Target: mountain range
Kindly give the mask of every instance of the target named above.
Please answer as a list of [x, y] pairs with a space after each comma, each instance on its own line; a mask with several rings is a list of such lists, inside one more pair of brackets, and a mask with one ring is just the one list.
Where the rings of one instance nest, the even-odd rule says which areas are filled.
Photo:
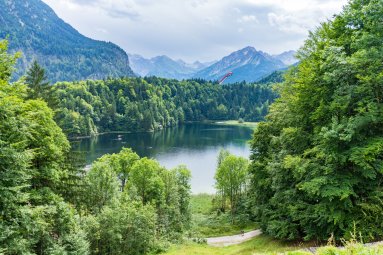
[[0, 0], [0, 39], [8, 37], [11, 52], [21, 51], [23, 54], [16, 67], [15, 79], [25, 74], [32, 61], [36, 60], [46, 69], [49, 80], [53, 82], [58, 81], [68, 81], [90, 79], [103, 79], [107, 77], [134, 76], [155, 76], [180, 80], [184, 79], [197, 78], [208, 80], [219, 80], [228, 72], [234, 73], [224, 82], [229, 83], [245, 81], [250, 82], [258, 81], [275, 71], [282, 70], [297, 62], [294, 51], [285, 52], [279, 55], [271, 55], [249, 46], [228, 55], [217, 61], [206, 63], [199, 62], [187, 63], [182, 60], [174, 60], [166, 56], [159, 56], [147, 59], [139, 55], [128, 54], [118, 46], [110, 42], [98, 41], [84, 36], [56, 15], [54, 11], [46, 4], [40, 0]]
[[254, 47], [247, 47], [232, 53], [219, 61], [193, 75], [194, 78], [202, 78], [208, 80], [220, 80], [226, 73], [230, 72], [234, 73], [224, 82], [229, 83], [246, 81], [247, 82], [255, 82], [277, 70], [281, 70], [287, 68], [290, 64], [284, 62], [284, 59], [288, 60], [287, 55], [294, 55], [294, 52], [286, 53], [275, 56], [270, 55], [261, 51], [257, 51]]
[[58, 17], [52, 9], [46, 4], [40, 0], [0, 0], [0, 39], [8, 37], [10, 52], [21, 51], [22, 56], [17, 65], [17, 71], [14, 78], [20, 77], [30, 65], [33, 60], [37, 60], [47, 71], [48, 78], [52, 81], [65, 81], [89, 79], [101, 79], [110, 76], [114, 77], [125, 76], [133, 76], [134, 74], [129, 65], [129, 58], [125, 51], [113, 43], [94, 40], [86, 37], [81, 34], [71, 26]]
[[129, 55], [132, 69], [137, 74], [141, 76], [156, 76], [166, 78], [182, 79], [197, 78], [208, 80], [220, 80], [226, 73], [230, 72], [234, 73], [224, 82], [231, 83], [244, 81], [251, 82], [256, 82], [276, 71], [285, 69], [298, 61], [294, 56], [296, 51], [288, 51], [278, 55], [271, 55], [257, 50], [253, 47], [247, 47], [232, 53], [218, 61], [214, 61], [209, 63], [202, 63], [197, 61], [191, 64], [188, 64], [181, 60], [174, 60], [166, 56], [160, 56], [149, 59], [146, 59], [139, 55]]
[[161, 56], [154, 57], [150, 59], [147, 59], [139, 55], [135, 54], [129, 54], [130, 64], [135, 73], [142, 77], [147, 76], [156, 76], [164, 78], [176, 79], [180, 80], [190, 78], [197, 72], [209, 66], [212, 62], [206, 63], [202, 63], [198, 61], [190, 64], [185, 62], [182, 60], [174, 60], [165, 55]]

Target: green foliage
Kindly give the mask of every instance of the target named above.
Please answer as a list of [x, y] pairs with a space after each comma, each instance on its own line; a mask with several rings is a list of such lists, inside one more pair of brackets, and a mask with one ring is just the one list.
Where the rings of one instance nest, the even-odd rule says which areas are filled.
[[44, 90], [45, 90], [50, 87], [49, 86], [49, 82], [47, 81], [47, 77], [45, 73], [45, 70], [36, 62], [38, 61], [34, 61], [31, 66], [27, 73], [25, 81], [29, 88], [29, 97], [33, 99], [44, 98]]
[[170, 170], [161, 167], [157, 161], [146, 158], [140, 158], [130, 149], [123, 148], [121, 152], [117, 154], [105, 155], [92, 164], [91, 168], [85, 177], [85, 187], [83, 195], [86, 199], [85, 210], [81, 211], [86, 215], [82, 223], [91, 244], [91, 250], [93, 254], [144, 254], [162, 249], [169, 242], [176, 242], [180, 240], [183, 234], [190, 226], [190, 171], [183, 166]]
[[157, 161], [147, 158], [143, 158], [134, 164], [131, 173], [128, 183], [129, 188], [135, 190], [139, 198], [144, 205], [148, 203], [158, 203], [164, 199], [164, 187], [165, 183], [161, 175], [163, 170]]
[[28, 87], [28, 99], [42, 99], [47, 102], [50, 107], [53, 108], [57, 106], [57, 101], [54, 97], [52, 87], [47, 80], [46, 72], [35, 60], [31, 66], [26, 75], [25, 82]]
[[6, 83], [10, 80], [12, 73], [14, 70], [14, 65], [19, 57], [20, 57], [20, 53], [16, 53], [15, 55], [11, 55], [7, 53], [8, 47], [8, 41], [4, 40], [0, 40], [0, 78], [1, 86], [3, 90], [6, 89]]
[[367, 241], [382, 236], [383, 209], [381, 181], [383, 177], [383, 103], [382, 63], [383, 49], [380, 40], [383, 34], [382, 27], [379, 22], [383, 14], [383, 2], [376, 0], [352, 0], [342, 13], [313, 32], [299, 52], [300, 64], [286, 74], [286, 81], [278, 88], [281, 96], [272, 106], [266, 122], [258, 124], [252, 144], [252, 200], [255, 217], [261, 224], [263, 231], [275, 237], [289, 239], [305, 238], [325, 240], [333, 233], [336, 238], [347, 237], [355, 225]]
[[217, 210], [217, 203], [221, 201], [219, 199], [216, 195], [204, 194], [198, 194], [196, 195], [192, 195], [190, 202], [192, 217], [192, 227], [191, 231], [190, 236], [195, 237], [211, 237], [231, 235], [236, 235], [240, 234], [242, 230], [250, 231], [258, 228], [255, 223], [250, 221], [246, 218], [238, 220], [233, 223], [231, 213], [223, 213]]
[[218, 156], [217, 161], [217, 167], [219, 168], [222, 164], [225, 159], [229, 156], [231, 155], [229, 151], [224, 149], [221, 149]]
[[235, 156], [224, 150], [221, 150], [218, 159], [218, 167], [215, 176], [216, 184], [216, 188], [222, 202], [222, 210], [225, 211], [226, 205], [226, 200], [229, 200], [231, 213], [233, 217], [237, 212], [239, 204], [246, 194], [246, 192], [248, 181], [248, 160], [244, 158]]
[[261, 84], [269, 84], [280, 83], [284, 81], [284, 77], [283, 77], [286, 71], [282, 71], [278, 70], [273, 72], [269, 75], [263, 78], [256, 83]]
[[109, 164], [109, 162], [98, 161], [93, 163], [91, 168], [89, 172], [85, 177], [86, 189], [84, 194], [86, 198], [87, 202], [87, 208], [90, 212], [97, 213], [101, 211], [103, 207], [107, 205], [111, 205], [116, 202], [119, 198], [119, 185], [116, 172], [114, 171], [113, 166]]
[[26, 100], [26, 93], [27, 89], [25, 85], [19, 82], [9, 83], [15, 57], [7, 54], [7, 42], [0, 41], [0, 68], [1, 72], [0, 87], [0, 200], [0, 247], [5, 249], [5, 254], [80, 254], [85, 255], [89, 253], [87, 243], [78, 226], [74, 210], [61, 198], [62, 183], [68, 172], [63, 163], [69, 150], [69, 143], [59, 127], [54, 123], [52, 110], [48, 108], [46, 103], [40, 100]]
[[247, 121], [261, 121], [268, 110], [268, 104], [273, 101], [276, 95], [269, 87], [262, 85], [240, 83], [226, 86], [221, 86], [217, 84], [193, 80], [185, 81], [170, 80], [151, 77], [146, 79], [136, 78], [109, 79], [102, 81], [87, 81], [71, 83], [58, 83], [54, 86], [55, 96], [59, 101], [56, 119], [61, 128], [70, 136], [91, 136], [100, 132], [117, 131], [149, 131], [177, 125], [187, 121], [216, 120], [243, 119]]
[[172, 170], [173, 174], [175, 175], [176, 189], [170, 190], [168, 188], [167, 196], [178, 194], [178, 198], [179, 208], [181, 216], [181, 220], [186, 228], [188, 229], [190, 228], [191, 218], [190, 199], [191, 201], [191, 186], [190, 181], [192, 176], [190, 170], [188, 170], [186, 166], [180, 165]]
[[100, 214], [96, 216], [91, 215], [85, 218], [83, 223], [91, 243], [91, 248], [92, 254], [108, 254], [135, 255], [146, 254], [155, 248], [156, 240], [156, 216], [155, 212], [151, 206], [143, 206], [130, 203], [123, 203], [108, 207], [104, 207]]

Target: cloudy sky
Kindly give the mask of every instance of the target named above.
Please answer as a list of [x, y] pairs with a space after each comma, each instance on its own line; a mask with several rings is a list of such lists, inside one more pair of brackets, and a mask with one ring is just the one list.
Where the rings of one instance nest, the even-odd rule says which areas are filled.
[[318, 26], [320, 22], [330, 18], [336, 13], [340, 12], [348, 0], [43, 0], [55, 10], [58, 15], [86, 36], [96, 39], [114, 42], [130, 53], [135, 53], [148, 57], [160, 55], [167, 55], [175, 59], [183, 59], [190, 62], [197, 60], [204, 61], [210, 61], [218, 59], [234, 51], [247, 46], [253, 46], [257, 49], [275, 54], [292, 49], [298, 49], [308, 35], [308, 31]]

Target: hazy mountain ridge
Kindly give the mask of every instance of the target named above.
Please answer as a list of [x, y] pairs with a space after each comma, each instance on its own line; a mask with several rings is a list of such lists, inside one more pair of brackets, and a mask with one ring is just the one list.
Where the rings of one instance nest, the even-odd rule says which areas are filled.
[[273, 55], [273, 57], [278, 59], [284, 63], [286, 65], [293, 65], [297, 63], [298, 61], [298, 60], [295, 55], [296, 55], [296, 51], [290, 50], [277, 55]]
[[22, 76], [31, 63], [35, 58], [44, 68], [46, 68], [50, 81], [65, 81], [89, 79], [101, 79], [110, 76], [114, 77], [125, 76], [134, 76], [133, 72], [130, 67], [128, 55], [118, 46], [110, 42], [97, 41], [86, 37], [81, 34], [71, 26], [58, 17], [52, 9], [46, 4], [40, 0], [19, 0], [11, 1], [8, 0], [4, 1], [0, 1], [0, 20], [2, 25], [0, 28], [0, 38], [4, 38], [8, 37], [10, 43], [9, 45], [11, 52], [20, 51], [24, 54], [18, 63], [17, 68], [16, 78]]
[[211, 62], [207, 63], [203, 63], [196, 61], [193, 63], [187, 63], [181, 59], [177, 60], [174, 60], [165, 55], [154, 57], [149, 59], [145, 58], [140, 55], [136, 54], [129, 54], [131, 66], [134, 72], [138, 75], [143, 77], [148, 76], [159, 76], [157, 77], [176, 79], [180, 80], [190, 78], [198, 71], [209, 66]]

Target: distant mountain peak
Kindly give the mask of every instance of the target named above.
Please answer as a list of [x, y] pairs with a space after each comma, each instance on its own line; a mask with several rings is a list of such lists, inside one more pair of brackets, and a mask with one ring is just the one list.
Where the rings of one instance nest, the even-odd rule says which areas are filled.
[[253, 46], [247, 46], [224, 57], [219, 61], [195, 74], [194, 78], [201, 78], [209, 80], [219, 80], [230, 71], [234, 74], [225, 81], [228, 83], [245, 81], [250, 82], [255, 82], [274, 71], [286, 68], [286, 65], [281, 61], [265, 52], [256, 50]]
[[242, 49], [238, 50], [239, 51], [246, 51], [257, 52], [256, 48], [252, 46], [247, 46]]

